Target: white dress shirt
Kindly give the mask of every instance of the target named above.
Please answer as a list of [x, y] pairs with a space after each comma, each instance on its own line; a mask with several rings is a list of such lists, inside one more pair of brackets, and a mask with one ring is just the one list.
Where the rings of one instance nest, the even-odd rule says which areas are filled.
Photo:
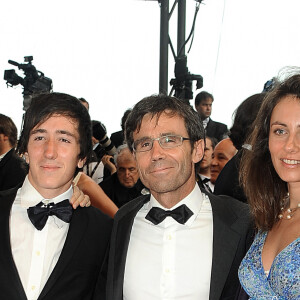
[[194, 189], [188, 196], [173, 207], [173, 209], [185, 203], [192, 210], [193, 214], [185, 224], [180, 224], [171, 217], [167, 217], [162, 223], [155, 225], [144, 218], [153, 206], [163, 208], [152, 195], [149, 202], [145, 203], [137, 214], [132, 227], [125, 268], [123, 292], [124, 300], [169, 300], [173, 299], [192, 300], [202, 300], [209, 299], [209, 294], [211, 273], [213, 241], [213, 224], [211, 204], [208, 197], [204, 194], [202, 194], [197, 184]]
[[208, 116], [207, 118], [202, 121], [204, 129], [206, 129], [208, 123], [210, 119]]
[[12, 253], [22, 284], [28, 300], [36, 300], [41, 292], [56, 264], [62, 251], [69, 228], [69, 224], [64, 222], [55, 216], [49, 216], [45, 227], [40, 231], [35, 228], [28, 217], [27, 212], [28, 207], [33, 206], [42, 201], [46, 204], [50, 202], [58, 203], [66, 199], [70, 199], [73, 192], [72, 186], [64, 193], [52, 199], [44, 199], [31, 184], [26, 176], [22, 187], [18, 191], [12, 207], [10, 218], [10, 237]]
[[0, 156], [0, 162], [5, 156], [11, 149], [10, 150], [6, 152], [1, 155]]
[[98, 162], [90, 162], [89, 164], [84, 166], [83, 171], [86, 175], [87, 174], [98, 184], [103, 181], [104, 177], [104, 165], [102, 161]]

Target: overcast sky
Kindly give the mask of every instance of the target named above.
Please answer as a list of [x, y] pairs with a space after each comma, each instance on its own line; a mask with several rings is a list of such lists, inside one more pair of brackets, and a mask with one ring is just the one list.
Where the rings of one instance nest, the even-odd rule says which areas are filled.
[[[68, 93], [78, 97], [85, 97], [90, 103], [90, 111], [92, 119], [101, 120], [106, 126], [109, 134], [120, 129], [119, 123], [124, 111], [145, 96], [158, 93], [159, 79], [159, 61], [160, 9], [158, 1], [118, 0], [103, 1], [95, 0], [63, 0], [42, 1], [34, 0], [0, 1], [0, 31], [1, 35], [0, 70], [16, 68], [7, 63], [8, 58], [22, 64], [24, 56], [33, 55], [33, 65], [53, 80], [54, 91]], [[280, 0], [207, 0], [201, 5], [196, 24], [194, 42], [188, 57], [188, 65], [190, 72], [204, 76], [204, 89], [215, 95], [212, 118], [225, 123], [230, 127], [232, 114], [239, 103], [251, 95], [261, 91], [265, 82], [277, 74], [282, 67], [299, 65], [300, 58], [299, 37], [300, 20], [299, 16], [300, 0]], [[0, 112], [11, 117], [20, 130], [23, 109], [22, 87], [7, 88], [4, 79], [0, 83]], [[187, 0], [187, 37], [190, 30], [196, 4], [195, 0]], [[175, 13], [170, 22], [170, 35], [176, 49], [176, 29], [177, 17]], [[170, 50], [169, 55], [169, 79], [173, 78], [174, 61]], [[19, 75], [23, 76], [23, 72], [17, 71]], [[170, 8], [174, 2], [170, 0]], [[198, 93], [194, 88], [194, 96]]]

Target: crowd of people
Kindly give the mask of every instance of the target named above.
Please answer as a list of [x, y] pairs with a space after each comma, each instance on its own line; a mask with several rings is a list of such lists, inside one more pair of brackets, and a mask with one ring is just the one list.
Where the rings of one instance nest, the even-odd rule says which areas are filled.
[[125, 112], [121, 120], [121, 130], [108, 136], [106, 126], [98, 120], [90, 120], [88, 100], [61, 93], [40, 94], [34, 97], [25, 114], [23, 127], [18, 140], [17, 128], [10, 117], [0, 114], [0, 257], [1, 295], [4, 299], [20, 300], [85, 299], [135, 300], [176, 299], [192, 300], [300, 299], [300, 75], [300, 70], [278, 80], [270, 90], [250, 96], [240, 104], [233, 115], [233, 124], [229, 130], [226, 125], [211, 119], [214, 96], [202, 90], [195, 98], [194, 107], [176, 98], [162, 94], [145, 97]]

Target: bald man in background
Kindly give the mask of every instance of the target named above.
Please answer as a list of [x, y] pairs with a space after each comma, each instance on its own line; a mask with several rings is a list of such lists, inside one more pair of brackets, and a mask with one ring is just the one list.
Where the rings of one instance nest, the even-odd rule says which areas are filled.
[[221, 140], [216, 146], [213, 153], [211, 165], [211, 176], [210, 180], [214, 185], [217, 179], [217, 178], [221, 171], [229, 160], [237, 153], [237, 149], [234, 146], [232, 142], [229, 138], [228, 138]]

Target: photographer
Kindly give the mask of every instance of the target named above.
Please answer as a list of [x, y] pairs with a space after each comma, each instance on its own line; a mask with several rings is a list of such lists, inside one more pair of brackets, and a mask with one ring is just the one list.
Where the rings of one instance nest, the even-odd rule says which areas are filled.
[[92, 129], [93, 137], [92, 135], [93, 150], [93, 154], [91, 160], [88, 165], [84, 167], [83, 172], [92, 178], [95, 182], [99, 184], [105, 178], [116, 172], [116, 168], [113, 162], [113, 155], [117, 152], [115, 147], [107, 136], [105, 126], [101, 122], [93, 120], [92, 123]]
[[116, 149], [114, 145], [110, 139], [107, 135], [107, 132], [105, 126], [99, 121], [93, 120], [92, 123], [93, 138], [98, 142], [97, 147], [93, 148], [96, 153], [98, 157], [99, 157], [97, 153], [101, 154], [101, 148], [104, 149], [105, 154], [112, 155], [116, 154]]
[[[112, 156], [116, 153], [116, 149], [112, 141], [108, 138], [106, 129], [104, 125], [100, 121], [92, 120], [92, 133], [93, 153], [92, 157], [88, 165], [84, 166], [83, 172], [92, 178], [98, 184], [105, 178], [116, 172], [116, 168], [113, 162], [113, 158]], [[83, 98], [79, 98], [80, 102], [89, 110], [89, 104], [87, 100]]]

